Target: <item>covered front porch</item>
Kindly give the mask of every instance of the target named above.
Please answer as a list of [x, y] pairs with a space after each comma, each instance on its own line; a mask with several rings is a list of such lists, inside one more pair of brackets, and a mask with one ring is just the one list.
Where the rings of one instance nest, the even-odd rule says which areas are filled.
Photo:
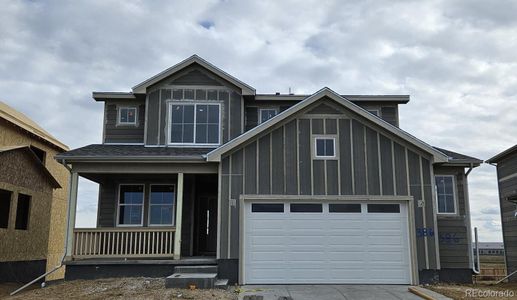
[[[121, 163], [116, 164], [88, 163], [76, 163], [71, 165], [70, 202], [71, 213], [68, 222], [69, 229], [67, 241], [66, 256], [67, 264], [112, 264], [118, 261], [130, 261], [156, 264], [158, 260], [176, 265], [180, 259], [191, 262], [197, 259], [202, 262], [206, 259], [215, 259], [217, 239], [217, 209], [218, 169], [216, 165], [206, 164], [162, 164], [158, 165]], [[79, 180], [80, 176], [99, 184], [97, 219], [95, 228], [79, 228], [75, 226]]]

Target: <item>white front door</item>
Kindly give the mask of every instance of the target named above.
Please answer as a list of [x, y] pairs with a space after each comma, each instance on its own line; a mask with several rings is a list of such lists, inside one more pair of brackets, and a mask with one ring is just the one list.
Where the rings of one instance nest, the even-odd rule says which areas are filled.
[[260, 202], [248, 201], [245, 205], [243, 266], [244, 272], [244, 284], [293, 284], [322, 283], [409, 284], [411, 281], [407, 202], [336, 202], [282, 202], [262, 200]]

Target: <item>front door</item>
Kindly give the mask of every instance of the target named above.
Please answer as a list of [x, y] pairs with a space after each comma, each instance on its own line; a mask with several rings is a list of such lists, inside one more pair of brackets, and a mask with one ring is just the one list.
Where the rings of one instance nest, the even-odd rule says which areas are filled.
[[216, 256], [217, 238], [217, 197], [213, 196], [200, 196], [197, 199], [196, 212], [197, 220], [196, 224], [197, 230], [196, 229], [197, 237], [197, 255]]

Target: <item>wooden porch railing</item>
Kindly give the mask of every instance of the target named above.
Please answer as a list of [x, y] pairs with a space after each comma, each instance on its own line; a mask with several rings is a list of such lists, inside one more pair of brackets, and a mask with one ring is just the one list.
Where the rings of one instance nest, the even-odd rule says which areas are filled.
[[174, 242], [175, 228], [165, 228], [127, 227], [119, 228], [80, 228], [74, 229], [73, 246], [72, 258], [135, 258], [140, 257], [144, 258], [149, 257], [172, 257], [174, 253]]

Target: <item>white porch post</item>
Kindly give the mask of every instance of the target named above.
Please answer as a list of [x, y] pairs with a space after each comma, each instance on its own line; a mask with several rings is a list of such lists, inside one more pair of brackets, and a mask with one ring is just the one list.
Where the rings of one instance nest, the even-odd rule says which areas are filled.
[[182, 215], [183, 197], [183, 193], [184, 173], [178, 173], [177, 185], [176, 206], [176, 215], [175, 224], [176, 230], [174, 236], [174, 259], [180, 259], [181, 255], [181, 249]]
[[66, 259], [71, 261], [73, 250], [74, 230], [75, 226], [76, 212], [77, 205], [78, 183], [78, 172], [71, 172], [69, 188], [68, 205], [68, 220], [66, 236]]

